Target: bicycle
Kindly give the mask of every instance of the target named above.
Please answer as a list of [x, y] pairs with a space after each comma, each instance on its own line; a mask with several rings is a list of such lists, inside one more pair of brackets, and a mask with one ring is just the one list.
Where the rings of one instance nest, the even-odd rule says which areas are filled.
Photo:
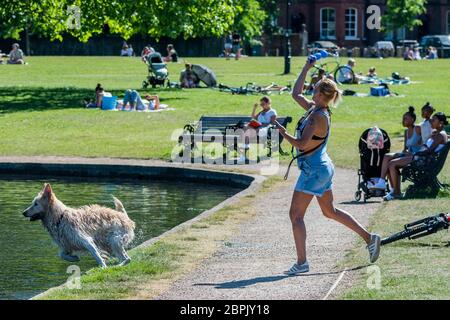
[[326, 61], [318, 65], [313, 65], [313, 70], [311, 74], [310, 73], [311, 77], [317, 75], [320, 69], [324, 69], [326, 77], [332, 76], [334, 80], [339, 84], [350, 84], [355, 83], [355, 74], [353, 70], [349, 66], [340, 64], [340, 60], [338, 55], [333, 55], [335, 61]]
[[412, 239], [416, 239], [427, 235], [432, 234], [444, 229], [448, 229], [450, 225], [450, 213], [440, 213], [440, 214], [433, 216], [428, 217], [414, 222], [404, 225], [404, 230], [401, 231], [381, 240], [381, 245], [388, 244], [405, 238]]

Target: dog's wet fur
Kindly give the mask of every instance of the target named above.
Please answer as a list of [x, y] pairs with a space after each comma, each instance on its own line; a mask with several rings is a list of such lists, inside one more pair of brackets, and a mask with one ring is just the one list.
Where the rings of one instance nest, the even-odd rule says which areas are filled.
[[30, 206], [22, 214], [32, 221], [40, 220], [60, 249], [60, 257], [65, 260], [72, 262], [80, 260], [74, 253], [81, 251], [88, 251], [93, 255], [97, 262], [102, 268], [106, 267], [104, 256], [111, 256], [116, 257], [119, 261], [119, 265], [125, 265], [131, 261], [125, 249], [134, 240], [134, 234], [135, 224], [128, 216], [122, 204], [117, 198], [113, 197], [116, 210], [98, 205], [93, 205], [83, 206], [79, 208], [71, 208], [64, 205], [61, 201], [57, 199], [51, 188], [50, 184], [45, 184], [43, 189], [36, 197]]

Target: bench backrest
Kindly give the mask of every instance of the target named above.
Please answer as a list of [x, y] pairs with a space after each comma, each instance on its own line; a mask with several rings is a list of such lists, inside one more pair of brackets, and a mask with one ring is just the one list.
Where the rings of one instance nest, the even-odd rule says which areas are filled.
[[[202, 116], [199, 121], [200, 124], [200, 121], [202, 126], [198, 125], [194, 133], [203, 133], [209, 130], [216, 130], [225, 133], [225, 130], [229, 127], [236, 126], [239, 122], [246, 123], [250, 122], [252, 118], [249, 116]], [[285, 126], [292, 121], [292, 117], [277, 117], [277, 121], [284, 126]]]
[[437, 157], [436, 167], [434, 169], [435, 174], [438, 175], [443, 168], [447, 158], [450, 148], [450, 139], [439, 153]]

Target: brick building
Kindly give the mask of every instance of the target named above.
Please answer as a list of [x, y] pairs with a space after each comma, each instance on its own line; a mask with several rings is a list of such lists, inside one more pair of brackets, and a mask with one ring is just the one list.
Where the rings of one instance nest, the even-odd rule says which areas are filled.
[[[381, 32], [377, 30], [369, 30], [366, 26], [366, 22], [369, 15], [365, 13], [369, 5], [378, 5], [381, 9], [381, 15], [385, 10], [387, 0], [350, 0], [346, 1], [338, 0], [291, 0], [289, 25], [292, 32], [292, 52], [295, 56], [300, 53], [299, 35], [304, 24], [308, 33], [309, 42], [320, 40], [330, 40], [342, 47], [361, 47], [368, 46], [379, 40], [391, 40], [393, 36], [392, 32], [387, 34]], [[419, 40], [422, 36], [430, 34], [450, 34], [450, 0], [427, 0], [427, 12], [418, 18], [422, 19], [423, 25], [412, 30], [398, 29], [397, 34], [397, 39], [414, 39]], [[278, 48], [283, 52], [283, 36], [265, 37], [266, 49], [272, 54], [271, 49]], [[277, 23], [282, 28], [286, 28], [286, 8], [287, 0], [278, 0], [280, 12]]]

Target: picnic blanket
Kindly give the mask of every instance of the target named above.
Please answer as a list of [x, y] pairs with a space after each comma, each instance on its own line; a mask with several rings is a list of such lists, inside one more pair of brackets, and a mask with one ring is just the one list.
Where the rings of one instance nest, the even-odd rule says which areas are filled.
[[381, 84], [396, 85], [400, 85], [411, 84], [410, 78], [406, 77], [405, 77], [401, 79], [395, 79], [390, 77], [386, 78], [370, 77], [364, 77], [360, 79], [359, 83], [362, 84]]

